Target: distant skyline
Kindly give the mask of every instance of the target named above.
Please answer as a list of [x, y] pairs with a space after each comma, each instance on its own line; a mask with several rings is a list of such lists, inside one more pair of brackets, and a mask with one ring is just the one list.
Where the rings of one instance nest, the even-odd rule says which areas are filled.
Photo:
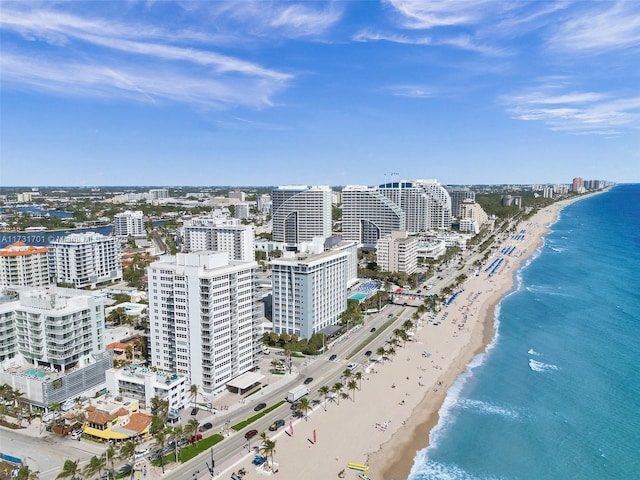
[[146, 1], [0, 2], [0, 184], [4, 186], [195, 185], [242, 185], [247, 186], [380, 184], [393, 173], [404, 179], [436, 179], [442, 184], [494, 184], [569, 183], [573, 177], [640, 183], [640, 1], [415, 1], [411, 0], [315, 2], [253, 1], [230, 2]]

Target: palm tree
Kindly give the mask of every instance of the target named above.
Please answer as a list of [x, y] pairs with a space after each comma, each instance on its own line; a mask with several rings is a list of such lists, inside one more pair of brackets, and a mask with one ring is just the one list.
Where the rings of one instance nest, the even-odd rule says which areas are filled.
[[324, 397], [324, 408], [326, 412], [327, 410], [327, 397], [329, 393], [331, 390], [327, 385], [323, 385], [318, 389], [318, 393]]
[[191, 418], [187, 423], [184, 428], [184, 432], [188, 437], [192, 437], [198, 434], [199, 423], [196, 418]]
[[349, 368], [345, 369], [341, 376], [346, 381], [347, 381], [352, 377], [353, 373]]
[[162, 429], [155, 433], [154, 440], [153, 449], [161, 451], [160, 458], [161, 462], [162, 474], [164, 475], [165, 471], [164, 470], [164, 449], [166, 445], [167, 439], [166, 430]]
[[23, 465], [19, 468], [14, 480], [39, 480], [39, 472], [30, 470], [29, 466]]
[[392, 347], [390, 348], [385, 352], [389, 355], [392, 356], [394, 356], [396, 354], [396, 350]]
[[[122, 445], [118, 454], [118, 458], [122, 460], [127, 463], [135, 456], [136, 444], [131, 439]], [[134, 474], [134, 469], [131, 469], [131, 478]]]
[[332, 390], [333, 393], [336, 393], [338, 400], [338, 404], [339, 406], [339, 402], [340, 392], [341, 392], [343, 388], [343, 384], [339, 382], [338, 382], [333, 385]]
[[102, 471], [106, 465], [106, 459], [104, 456], [96, 457], [98, 456], [93, 456], [83, 470], [83, 475], [90, 477], [96, 474], [101, 477]]
[[198, 394], [198, 386], [199, 385], [193, 384], [189, 387], [189, 393], [191, 397], [194, 408], [196, 406], [196, 402]]
[[178, 442], [184, 435], [184, 428], [179, 424], [174, 426], [171, 430], [171, 437], [173, 441], [174, 439], [175, 445], [175, 450], [176, 462], [180, 461], [179, 460], [178, 447]]
[[384, 357], [386, 353], [386, 352], [385, 348], [381, 346], [376, 350], [376, 354], [379, 355], [383, 362], [384, 362]]
[[105, 451], [103, 455], [104, 456], [105, 464], [110, 471], [113, 478], [115, 478], [115, 462], [116, 452], [114, 447], [110, 444]]
[[358, 389], [361, 390], [361, 383], [363, 375], [362, 372], [359, 371], [354, 374], [355, 381], [356, 379], [358, 382]]
[[79, 461], [74, 461], [67, 459], [69, 460], [65, 460], [62, 471], [55, 478], [64, 478], [71, 477], [71, 480], [75, 480], [76, 476], [79, 472]]
[[297, 404], [298, 409], [302, 411], [305, 415], [305, 420], [308, 421], [308, 417], [307, 415], [308, 411], [312, 408], [309, 399], [306, 397], [302, 397], [298, 402], [298, 406]]
[[151, 400], [151, 411], [152, 415], [156, 415], [160, 417], [165, 421], [168, 415], [169, 405], [169, 401], [161, 399], [157, 396], [154, 396]]
[[353, 392], [352, 400], [355, 402], [355, 391], [358, 387], [358, 385], [356, 381], [354, 380], [352, 380], [348, 382], [347, 387], [349, 390]]
[[276, 442], [269, 439], [265, 439], [267, 440], [263, 440], [263, 443], [259, 451], [266, 457], [271, 457], [271, 466], [273, 469], [273, 461], [274, 455], [276, 452], [275, 450]]

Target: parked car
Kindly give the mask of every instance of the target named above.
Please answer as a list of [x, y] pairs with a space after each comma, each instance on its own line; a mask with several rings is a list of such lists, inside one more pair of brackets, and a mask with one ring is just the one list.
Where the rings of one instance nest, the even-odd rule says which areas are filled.
[[260, 403], [254, 407], [254, 411], [259, 411], [267, 407], [267, 404], [265, 403]]
[[212, 423], [208, 422], [200, 426], [198, 430], [201, 432], [203, 432], [212, 428]]
[[193, 407], [190, 414], [193, 416], [197, 415], [198, 411], [199, 413], [199, 409], [198, 407], [194, 407], [194, 409]]
[[313, 381], [313, 377], [307, 377], [304, 381], [303, 383], [306, 385], [312, 382]]
[[285, 421], [282, 419], [278, 420], [276, 420], [269, 428], [270, 431], [274, 431], [278, 430], [278, 428], [282, 427], [285, 425]]
[[372, 355], [372, 351], [370, 350], [369, 350], [365, 352], [365, 356], [370, 356]]
[[70, 435], [73, 440], [76, 440], [80, 441], [82, 434], [82, 430], [73, 430]]
[[143, 448], [145, 449], [136, 450], [134, 454], [134, 459], [137, 459], [142, 458], [148, 455], [149, 455], [150, 452], [148, 448]]
[[252, 438], [258, 434], [258, 431], [254, 429], [245, 433], [245, 439], [247, 439], [247, 440]]

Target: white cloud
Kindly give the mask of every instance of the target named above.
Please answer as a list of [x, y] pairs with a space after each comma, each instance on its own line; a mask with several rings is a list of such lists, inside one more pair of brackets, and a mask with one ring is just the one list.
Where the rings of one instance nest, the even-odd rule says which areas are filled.
[[418, 29], [429, 29], [437, 27], [475, 24], [487, 15], [490, 9], [494, 10], [499, 6], [494, 0], [458, 0], [449, 2], [440, 0], [386, 0], [400, 14], [402, 23], [405, 28]]
[[564, 50], [590, 52], [598, 53], [615, 49], [621, 49], [640, 46], [640, 3], [635, 1], [619, 1], [617, 2], [598, 2], [586, 3], [587, 7], [573, 18], [563, 23], [551, 37], [549, 41], [550, 45]]
[[386, 88], [386, 90], [390, 91], [393, 95], [400, 96], [415, 98], [430, 98], [435, 96], [435, 91], [431, 87], [423, 85], [395, 85]]
[[557, 92], [557, 88], [553, 87], [543, 88], [516, 95], [503, 97], [502, 100], [511, 114], [517, 119], [527, 121], [543, 121], [549, 129], [575, 134], [589, 134], [610, 135], [621, 134], [624, 130], [640, 128], [640, 96], [622, 97], [609, 94], [594, 92]]
[[270, 97], [284, 89], [293, 77], [289, 74], [266, 68], [255, 63], [215, 52], [212, 48], [199, 47], [191, 43], [187, 46], [174, 45], [170, 42], [198, 36], [192, 32], [171, 34], [164, 38], [164, 29], [151, 25], [127, 24], [45, 10], [14, 11], [9, 9], [4, 11], [0, 19], [3, 30], [16, 32], [33, 42], [40, 40], [48, 44], [46, 51], [32, 48], [30, 44], [18, 43], [4, 48], [2, 59], [4, 83], [13, 87], [36, 89], [67, 95], [71, 94], [102, 97], [110, 95], [144, 101], [168, 100], [209, 106], [236, 105], [260, 107], [271, 105]]
[[213, 108], [221, 108], [232, 105], [238, 105], [260, 108], [272, 105], [270, 98], [282, 88], [279, 82], [267, 82], [262, 79], [244, 78], [214, 78], [201, 75], [194, 75], [174, 69], [151, 69], [131, 63], [125, 65], [120, 62], [116, 65], [94, 64], [72, 60], [16, 56], [5, 51], [0, 59], [0, 67], [3, 72], [3, 82], [14, 85], [18, 88], [30, 89], [54, 93], [61, 96], [88, 96], [102, 98], [119, 98], [151, 103], [167, 101], [184, 103]]

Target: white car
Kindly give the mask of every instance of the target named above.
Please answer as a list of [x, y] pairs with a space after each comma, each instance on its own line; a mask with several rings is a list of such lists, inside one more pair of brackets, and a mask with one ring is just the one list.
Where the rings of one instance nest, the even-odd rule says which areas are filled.
[[73, 430], [70, 435], [73, 440], [80, 440], [82, 435], [82, 430]]
[[142, 450], [136, 450], [134, 454], [134, 459], [138, 459], [142, 458], [146, 456], [150, 453], [148, 448], [146, 448]]

